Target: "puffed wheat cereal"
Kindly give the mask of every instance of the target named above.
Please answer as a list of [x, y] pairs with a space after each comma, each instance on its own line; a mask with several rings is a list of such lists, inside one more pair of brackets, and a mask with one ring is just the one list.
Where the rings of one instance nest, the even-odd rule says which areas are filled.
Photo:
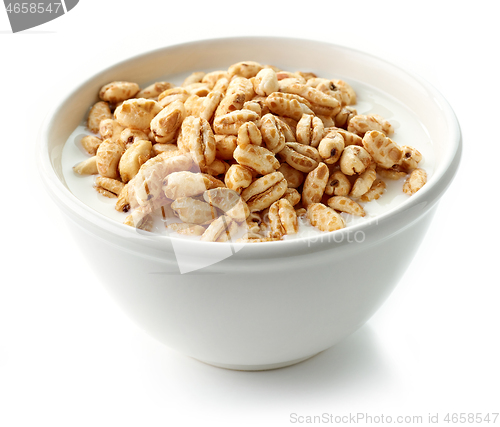
[[368, 166], [371, 162], [372, 158], [368, 152], [362, 147], [355, 145], [349, 145], [344, 149], [340, 158], [340, 168], [342, 172], [346, 175], [353, 175], [363, 173]]
[[343, 196], [347, 196], [351, 189], [351, 182], [343, 172], [339, 170], [335, 170], [330, 176], [327, 182], [325, 190], [325, 194], [330, 195]]
[[316, 227], [325, 232], [338, 230], [345, 227], [345, 222], [343, 218], [336, 211], [331, 208], [320, 203], [312, 203], [307, 209], [307, 216], [312, 225]]
[[360, 197], [360, 201], [364, 202], [368, 202], [370, 201], [379, 199], [381, 195], [385, 192], [386, 186], [385, 182], [384, 181], [380, 179], [376, 179], [373, 183], [370, 189], [364, 194]]
[[365, 216], [365, 212], [363, 208], [359, 204], [353, 200], [347, 197], [343, 196], [334, 196], [327, 200], [327, 205], [331, 208], [338, 211], [347, 213], [358, 216]]
[[279, 172], [272, 172], [256, 180], [240, 194], [246, 202], [251, 212], [260, 211], [270, 206], [275, 201], [283, 196], [287, 188], [287, 183], [283, 175]]
[[94, 188], [100, 193], [109, 198], [113, 198], [118, 197], [122, 190], [123, 190], [124, 184], [120, 181], [114, 179], [97, 176], [95, 180], [95, 184]]
[[96, 161], [98, 173], [104, 177], [116, 179], [119, 178], [118, 166], [121, 158], [125, 151], [125, 145], [119, 140], [115, 142], [109, 139], [105, 139], [100, 145], [96, 153]]
[[344, 80], [322, 77], [311, 71], [291, 71], [253, 61], [241, 61], [216, 71], [194, 71], [178, 84], [160, 80], [142, 88], [136, 82], [112, 81], [98, 90], [99, 101], [90, 106], [85, 123], [91, 134], [81, 137], [81, 145], [88, 156], [73, 167], [75, 174], [93, 176], [93, 187], [102, 196], [116, 199], [115, 210], [127, 214], [123, 224], [153, 232], [156, 217], [163, 221], [167, 234], [190, 237], [207, 242], [225, 242], [232, 241], [254, 243], [272, 242], [292, 238], [307, 225], [325, 233], [348, 227], [351, 216], [370, 217], [369, 203], [382, 197], [387, 189], [386, 180], [394, 181], [390, 185], [401, 185], [403, 193], [412, 196], [427, 183], [427, 172], [420, 166], [423, 156], [415, 147], [398, 144], [390, 138], [395, 132], [394, 126], [379, 114], [357, 113], [357, 95], [354, 87]]
[[119, 174], [123, 182], [126, 183], [132, 179], [138, 172], [140, 168], [151, 156], [152, 145], [149, 140], [139, 139], [131, 145], [129, 146], [121, 156], [118, 164]]
[[79, 163], [73, 167], [74, 172], [80, 175], [91, 175], [98, 174], [97, 161], [97, 157], [93, 156]]
[[353, 117], [349, 120], [347, 130], [360, 136], [363, 136], [367, 132], [372, 131], [372, 130], [381, 132], [388, 136], [392, 135], [394, 131], [393, 126], [385, 119], [378, 115], [374, 114], [375, 115], [357, 115]]
[[116, 81], [108, 84], [102, 87], [99, 92], [99, 96], [101, 100], [111, 102], [109, 103], [116, 104], [122, 102], [135, 96], [140, 90], [139, 84], [132, 82]]
[[406, 194], [413, 195], [425, 185], [427, 181], [427, 174], [423, 169], [417, 168], [412, 171], [410, 175], [406, 180], [403, 186], [403, 190]]
[[83, 137], [81, 141], [81, 143], [83, 147], [90, 155], [94, 156], [96, 153], [99, 146], [102, 142], [103, 141], [99, 138], [95, 136], [91, 135], [86, 135], [88, 136]]
[[318, 117], [308, 114], [303, 114], [301, 118], [297, 124], [296, 131], [296, 141], [306, 145], [310, 145], [317, 148], [324, 135], [324, 125], [322, 120]]
[[306, 208], [311, 204], [320, 202], [322, 198], [328, 181], [329, 175], [329, 169], [325, 163], [319, 163], [317, 167], [313, 171], [309, 172], [304, 182], [302, 196], [302, 205]]
[[364, 136], [362, 142], [364, 147], [372, 157], [375, 162], [382, 167], [387, 168], [391, 168], [395, 165], [399, 165], [402, 159], [403, 153], [400, 147], [383, 133], [378, 131], [368, 131]]
[[291, 203], [285, 199], [280, 199], [272, 204], [269, 209], [269, 216], [271, 231], [271, 237], [281, 237], [284, 235], [296, 234], [298, 231], [298, 222], [297, 215]]
[[104, 101], [99, 101], [93, 105], [89, 113], [87, 121], [87, 127], [94, 133], [98, 133], [100, 128], [100, 124], [102, 120], [108, 119], [112, 119], [113, 117], [108, 103]]

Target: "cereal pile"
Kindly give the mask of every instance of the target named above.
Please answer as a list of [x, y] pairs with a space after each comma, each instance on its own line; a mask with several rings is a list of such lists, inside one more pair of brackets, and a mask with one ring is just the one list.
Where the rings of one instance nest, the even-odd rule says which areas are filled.
[[227, 70], [193, 73], [179, 86], [166, 82], [158, 82], [142, 89], [134, 82], [112, 81], [99, 90], [99, 101], [90, 108], [87, 125], [93, 135], [85, 136], [80, 143], [91, 156], [74, 167], [75, 173], [96, 175], [94, 188], [104, 196], [117, 198], [116, 210], [129, 213], [124, 223], [151, 232], [154, 220], [160, 216], [168, 229], [183, 235], [200, 236], [201, 241], [224, 241], [233, 240], [255, 242], [282, 240], [284, 236], [298, 233], [300, 216], [321, 231], [333, 231], [346, 227], [342, 213], [365, 216], [363, 204], [379, 198], [386, 189], [385, 180], [405, 179], [402, 190], [411, 196], [426, 183], [427, 173], [417, 166], [423, 156], [414, 148], [399, 145], [389, 138], [394, 132], [393, 126], [381, 116], [356, 114], [356, 93], [345, 81], [319, 77], [310, 72], [290, 72], [248, 60], [231, 65]]

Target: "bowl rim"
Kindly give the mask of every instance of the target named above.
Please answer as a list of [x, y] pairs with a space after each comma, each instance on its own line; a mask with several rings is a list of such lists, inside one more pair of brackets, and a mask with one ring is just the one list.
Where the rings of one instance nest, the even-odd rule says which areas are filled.
[[[68, 211], [108, 232], [127, 238], [133, 237], [145, 241], [178, 240], [188, 244], [220, 247], [221, 242], [203, 242], [195, 240], [188, 240], [178, 237], [148, 233], [138, 233], [135, 228], [120, 223], [98, 212], [78, 199], [60, 180], [53, 167], [48, 147], [49, 134], [57, 114], [71, 97], [94, 80], [115, 69], [145, 57], [159, 55], [170, 50], [181, 49], [217, 43], [258, 41], [265, 42], [277, 41], [295, 43], [310, 43], [318, 46], [322, 45], [342, 51], [359, 55], [378, 61], [405, 74], [425, 88], [439, 105], [450, 130], [448, 137], [450, 143], [440, 167], [434, 170], [431, 178], [423, 188], [402, 203], [377, 216], [335, 231], [322, 233], [323, 239], [308, 236], [271, 242], [257, 242], [247, 246], [258, 252], [264, 249], [282, 251], [285, 246], [300, 245], [307, 243], [307, 247], [326, 240], [331, 243], [331, 236], [364, 231], [376, 225], [389, 221], [403, 212], [422, 205], [432, 205], [437, 202], [454, 178], [461, 159], [462, 147], [462, 134], [458, 120], [450, 104], [433, 85], [417, 74], [400, 66], [362, 50], [324, 41], [304, 38], [269, 36], [238, 36], [209, 38], [168, 45], [150, 50], [131, 56], [106, 67], [88, 77], [84, 81], [74, 85], [53, 101], [40, 129], [36, 146], [36, 157], [39, 173], [51, 197]], [[337, 246], [345, 243], [349, 239], [333, 239]]]

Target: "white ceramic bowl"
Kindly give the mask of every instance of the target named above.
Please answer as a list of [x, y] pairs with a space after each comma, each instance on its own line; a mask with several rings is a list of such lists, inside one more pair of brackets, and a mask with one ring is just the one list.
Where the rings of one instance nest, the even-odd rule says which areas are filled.
[[[283, 38], [247, 37], [207, 40], [163, 48], [126, 60], [91, 77], [58, 102], [43, 127], [38, 145], [38, 160], [43, 180], [50, 195], [66, 215], [75, 238], [105, 286], [129, 316], [147, 332], [173, 349], [213, 365], [242, 370], [267, 369], [290, 365], [310, 357], [334, 345], [364, 324], [377, 310], [400, 280], [424, 236], [440, 198], [450, 183], [458, 167], [461, 151], [461, 134], [455, 115], [445, 99], [430, 85], [418, 77], [371, 55], [336, 45], [313, 41]], [[253, 60], [291, 70], [319, 70], [319, 76], [346, 76], [377, 88], [399, 100], [414, 112], [432, 139], [435, 159], [434, 170], [426, 186], [402, 204], [377, 218], [325, 235], [320, 239], [301, 239], [279, 242], [248, 244], [236, 247], [229, 244], [196, 242], [143, 233], [110, 219], [84, 204], [69, 191], [63, 176], [61, 162], [62, 145], [85, 116], [101, 86], [113, 80], [135, 81], [141, 85], [197, 70], [222, 69], [242, 60]]]

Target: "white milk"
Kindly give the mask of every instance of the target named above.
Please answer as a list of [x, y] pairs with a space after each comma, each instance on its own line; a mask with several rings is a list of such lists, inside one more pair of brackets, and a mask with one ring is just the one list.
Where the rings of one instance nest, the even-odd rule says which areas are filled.
[[[432, 142], [426, 130], [418, 118], [404, 104], [390, 96], [370, 86], [357, 82], [344, 79], [351, 84], [357, 95], [357, 102], [354, 106], [359, 114], [378, 114], [389, 121], [393, 125], [395, 133], [390, 138], [400, 145], [410, 146], [419, 150], [423, 157], [418, 166], [425, 169], [429, 178], [432, 174], [434, 169], [434, 150]], [[64, 147], [62, 157], [63, 175], [71, 192], [84, 203], [103, 215], [116, 221], [123, 222], [127, 214], [115, 210], [116, 199], [111, 199], [103, 196], [93, 189], [95, 176], [80, 176], [73, 171], [73, 166], [90, 157], [83, 148], [80, 142], [83, 137], [92, 133], [86, 129], [85, 123], [81, 123], [69, 137]], [[396, 181], [385, 180], [387, 187], [386, 191], [379, 199], [366, 203], [360, 203], [367, 214], [364, 218], [342, 213], [347, 226], [358, 223], [377, 216], [394, 208], [409, 198], [402, 190], [404, 179]], [[299, 234], [285, 237], [289, 239], [317, 235], [320, 231], [303, 219], [299, 220]], [[165, 235], [178, 235], [166, 229], [160, 217], [155, 221], [154, 232]], [[177, 82], [172, 79], [166, 81]]]

